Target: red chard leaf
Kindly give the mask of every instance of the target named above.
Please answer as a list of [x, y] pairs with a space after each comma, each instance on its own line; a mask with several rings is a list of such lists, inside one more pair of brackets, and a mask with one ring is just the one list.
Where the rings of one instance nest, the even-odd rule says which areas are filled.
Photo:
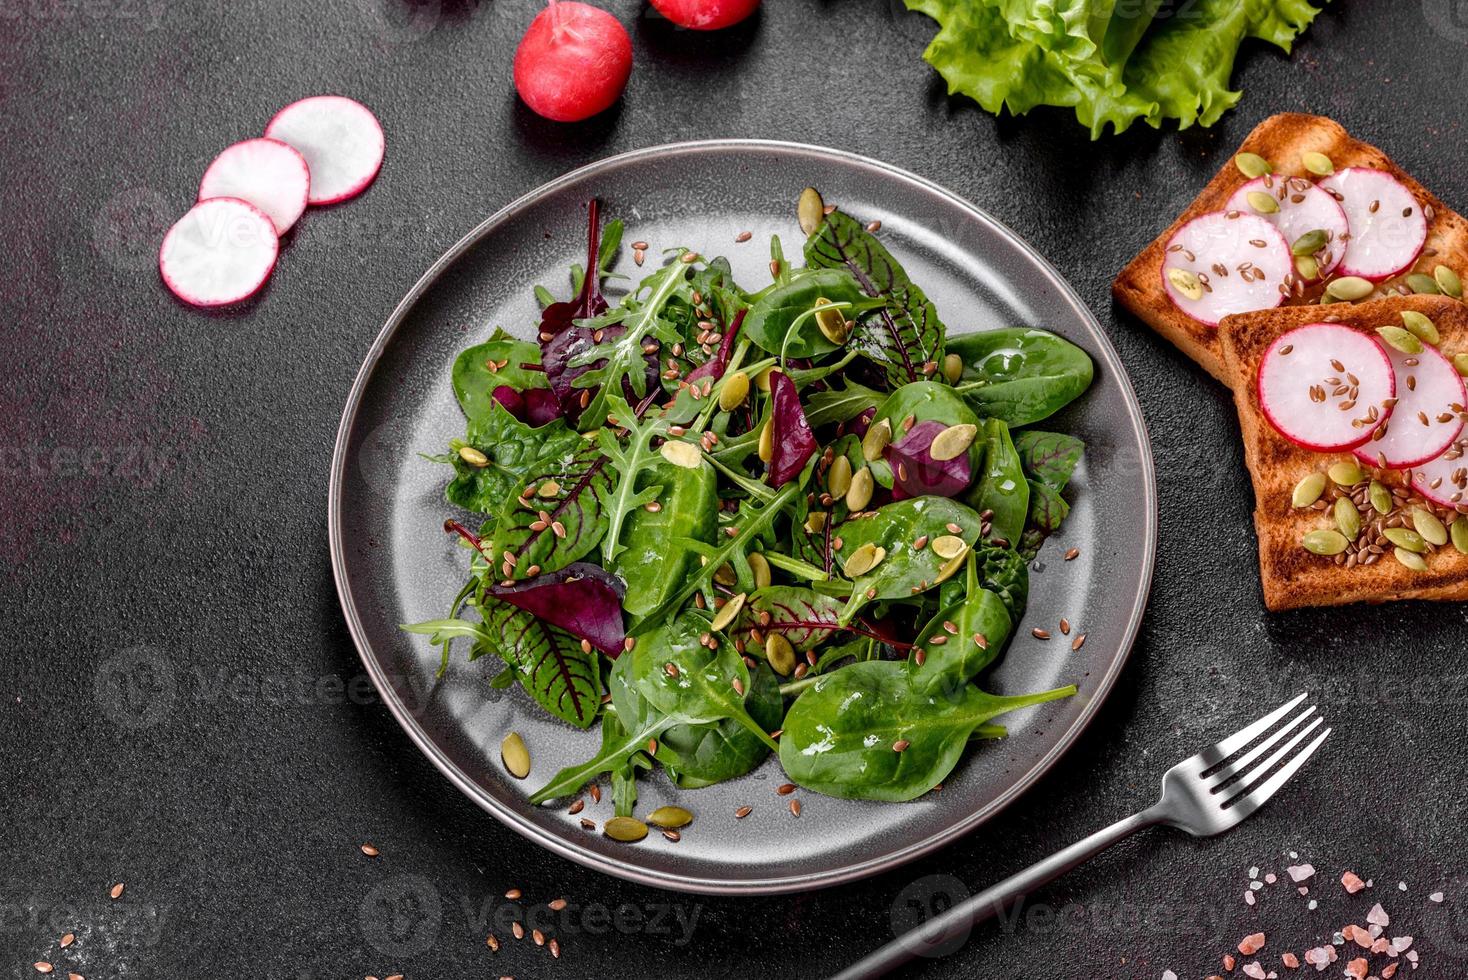
[[933, 419], [916, 423], [900, 440], [889, 445], [886, 451], [886, 458], [893, 471], [893, 500], [926, 495], [948, 497], [955, 497], [967, 488], [972, 481], [973, 471], [969, 453], [965, 452], [952, 459], [941, 461], [935, 460], [931, 454], [931, 445], [934, 439], [949, 426]]
[[720, 379], [726, 369], [730, 359], [736, 338], [741, 328], [748, 308], [743, 308], [735, 315], [728, 330], [724, 334], [718, 350], [713, 357], [689, 373], [686, 379], [690, 384], [705, 378]]
[[779, 487], [798, 476], [809, 460], [818, 451], [818, 445], [805, 417], [794, 382], [785, 372], [778, 371], [771, 374], [773, 451], [768, 473], [771, 486]]
[[488, 594], [528, 612], [543, 621], [585, 639], [596, 649], [614, 659], [622, 652], [625, 636], [621, 603], [625, 588], [621, 580], [593, 564], [579, 562], [516, 584], [489, 588]]

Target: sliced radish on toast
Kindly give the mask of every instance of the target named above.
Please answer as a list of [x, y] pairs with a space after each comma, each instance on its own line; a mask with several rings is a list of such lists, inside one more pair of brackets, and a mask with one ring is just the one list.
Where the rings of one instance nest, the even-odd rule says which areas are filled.
[[1369, 168], [1344, 168], [1317, 184], [1340, 203], [1350, 227], [1350, 235], [1344, 255], [1336, 271], [1340, 274], [1380, 281], [1409, 269], [1419, 256], [1427, 238], [1427, 222], [1420, 203], [1406, 186], [1387, 172]]
[[1387, 423], [1371, 435], [1372, 439], [1355, 450], [1359, 459], [1368, 464], [1396, 469], [1413, 468], [1435, 459], [1450, 447], [1462, 431], [1465, 396], [1464, 381], [1452, 363], [1433, 347], [1424, 345], [1419, 353], [1407, 354], [1385, 344], [1379, 344], [1392, 363], [1396, 380], [1395, 406]]
[[1446, 507], [1457, 508], [1468, 503], [1468, 439], [1459, 438], [1445, 452], [1433, 460], [1413, 468], [1411, 482], [1413, 488], [1425, 498]]
[[216, 198], [198, 203], [167, 231], [160, 249], [159, 262], [161, 276], [170, 290], [184, 302], [203, 307], [221, 306], [247, 299], [265, 283], [274, 267], [279, 245], [275, 227], [268, 216], [248, 202], [232, 198]]
[[1168, 242], [1161, 269], [1162, 284], [1175, 305], [1187, 316], [1215, 327], [1225, 315], [1277, 307], [1286, 296], [1285, 278], [1293, 269], [1290, 247], [1278, 229], [1259, 216], [1238, 211], [1220, 211], [1202, 215], [1185, 224]]
[[1291, 330], [1274, 341], [1261, 362], [1257, 382], [1258, 397], [1265, 416], [1286, 439], [1305, 448], [1324, 453], [1354, 448], [1368, 439], [1379, 420], [1390, 413], [1389, 403], [1397, 388], [1388, 356], [1376, 339], [1342, 324], [1313, 323]]
[[206, 170], [200, 184], [198, 201], [227, 197], [244, 200], [265, 213], [273, 223], [278, 234], [283, 235], [298, 219], [307, 205], [311, 181], [307, 161], [296, 149], [276, 139], [254, 138], [232, 145], [219, 154]]
[[309, 203], [313, 205], [333, 204], [354, 196], [370, 185], [380, 168], [385, 150], [385, 136], [375, 116], [362, 104], [343, 96], [323, 95], [305, 98], [282, 108], [268, 124], [264, 136], [289, 144], [300, 152], [308, 164], [311, 177]]
[[[1340, 261], [1344, 252], [1349, 226], [1345, 212], [1332, 196], [1307, 180], [1296, 177], [1264, 176], [1245, 183], [1225, 203], [1228, 210], [1257, 215], [1276, 227], [1293, 250], [1309, 236], [1322, 242], [1318, 248], [1305, 250], [1302, 255], [1311, 257], [1318, 267], [1318, 275], [1304, 277], [1312, 280], [1333, 271]], [[1261, 203], [1260, 194], [1274, 202], [1272, 208], [1261, 211], [1253, 205]]]

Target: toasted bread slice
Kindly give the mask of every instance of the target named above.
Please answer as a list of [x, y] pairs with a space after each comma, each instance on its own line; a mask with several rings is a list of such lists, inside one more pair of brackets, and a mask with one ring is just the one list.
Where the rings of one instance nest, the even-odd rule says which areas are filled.
[[[1431, 275], [1438, 265], [1446, 265], [1468, 280], [1468, 221], [1445, 205], [1375, 147], [1351, 138], [1339, 124], [1325, 117], [1301, 114], [1277, 114], [1260, 123], [1242, 143], [1239, 152], [1252, 152], [1270, 161], [1277, 176], [1310, 178], [1301, 161], [1302, 154], [1313, 151], [1328, 155], [1337, 170], [1349, 167], [1369, 167], [1390, 172], [1416, 196], [1428, 221], [1427, 243], [1413, 269], [1379, 284], [1375, 296], [1411, 293], [1404, 278], [1415, 271]], [[1113, 284], [1113, 294], [1118, 302], [1189, 355], [1214, 376], [1227, 383], [1217, 329], [1186, 316], [1170, 300], [1161, 281], [1166, 244], [1182, 226], [1200, 215], [1222, 209], [1231, 195], [1248, 180], [1230, 157], [1184, 212], [1122, 270]], [[1286, 300], [1287, 305], [1308, 303], [1319, 298], [1319, 286]]]
[[[1450, 543], [1425, 556], [1429, 570], [1415, 571], [1398, 562], [1389, 543], [1378, 557], [1364, 564], [1365, 553], [1338, 561], [1307, 552], [1300, 544], [1305, 533], [1336, 526], [1326, 505], [1342, 492], [1331, 484], [1315, 508], [1292, 507], [1294, 486], [1311, 473], [1323, 473], [1333, 464], [1354, 459], [1349, 453], [1323, 454], [1300, 448], [1279, 434], [1262, 412], [1256, 385], [1259, 366], [1270, 343], [1287, 331], [1314, 322], [1339, 322], [1369, 332], [1382, 325], [1402, 325], [1401, 310], [1417, 310], [1433, 320], [1441, 336], [1440, 350], [1446, 355], [1468, 352], [1468, 306], [1447, 297], [1426, 295], [1377, 299], [1356, 304], [1281, 308], [1226, 317], [1220, 325], [1219, 336], [1226, 383], [1231, 383], [1239, 415], [1247, 463], [1256, 493], [1255, 523], [1259, 542], [1261, 576], [1266, 606], [1272, 610], [1406, 599], [1468, 600], [1468, 558]], [[1399, 504], [1409, 523], [1412, 506], [1426, 506], [1447, 526], [1457, 515], [1410, 492]], [[1408, 488], [1406, 473], [1362, 467], [1367, 480], [1375, 478], [1391, 489]], [[1361, 542], [1369, 540], [1374, 511], [1364, 506]], [[1468, 514], [1468, 502], [1457, 509]]]

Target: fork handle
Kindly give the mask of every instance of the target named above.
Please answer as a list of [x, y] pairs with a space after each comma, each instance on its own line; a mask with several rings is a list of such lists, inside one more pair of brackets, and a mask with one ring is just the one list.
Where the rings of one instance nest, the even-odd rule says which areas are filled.
[[1006, 906], [1136, 832], [1161, 821], [1149, 808], [1103, 829], [1006, 879], [891, 941], [857, 963], [836, 975], [830, 980], [873, 980], [914, 959], [946, 948], [950, 951], [963, 942], [972, 926], [993, 916]]

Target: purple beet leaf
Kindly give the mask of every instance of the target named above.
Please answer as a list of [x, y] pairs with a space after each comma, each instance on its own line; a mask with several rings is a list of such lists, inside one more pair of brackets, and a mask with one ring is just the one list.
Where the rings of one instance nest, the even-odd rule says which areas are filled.
[[742, 326], [747, 310], [746, 308], [738, 311], [724, 335], [719, 348], [713, 357], [689, 373], [686, 379], [690, 384], [708, 378], [719, 380], [726, 369], [730, 359], [736, 338]]
[[769, 483], [778, 488], [798, 476], [811, 457], [817, 452], [818, 444], [808, 424], [793, 380], [783, 371], [771, 373], [772, 411], [772, 457], [768, 465]]
[[529, 612], [541, 620], [585, 639], [595, 648], [613, 659], [623, 651], [625, 635], [621, 603], [625, 588], [621, 580], [593, 564], [577, 562], [554, 572], [547, 573], [507, 586], [497, 586], [489, 589], [489, 595]]
[[526, 409], [526, 419], [532, 427], [539, 427], [553, 421], [561, 416], [559, 400], [551, 390], [543, 388], [531, 388], [523, 393]]
[[953, 459], [938, 461], [931, 456], [931, 445], [935, 437], [949, 427], [935, 419], [916, 423], [900, 440], [889, 445], [886, 451], [886, 458], [893, 471], [893, 499], [897, 500], [924, 495], [955, 497], [972, 483], [973, 472], [969, 453], [965, 452]]

